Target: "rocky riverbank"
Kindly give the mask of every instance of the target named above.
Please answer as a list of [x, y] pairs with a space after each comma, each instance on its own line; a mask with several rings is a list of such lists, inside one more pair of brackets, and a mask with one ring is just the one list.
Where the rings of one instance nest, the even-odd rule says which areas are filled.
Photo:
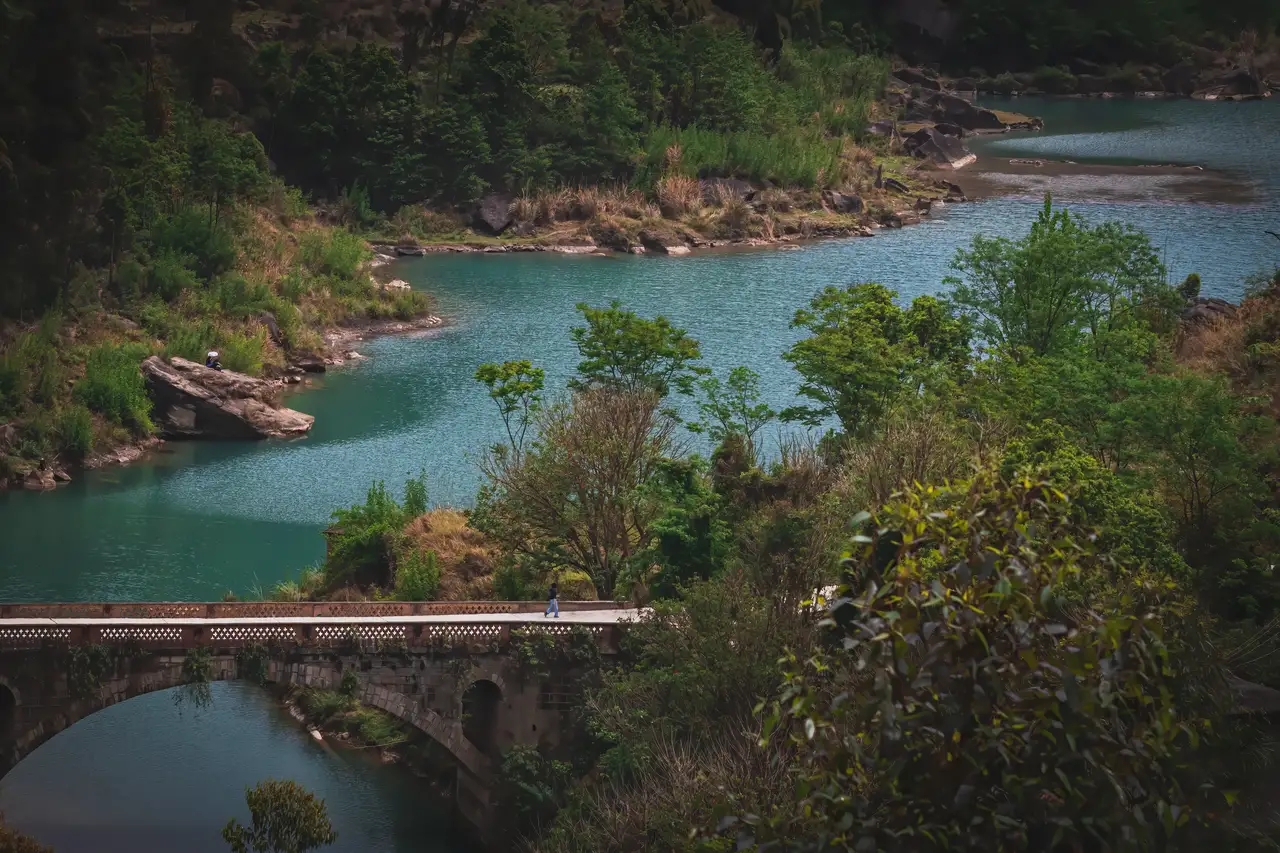
[[[437, 240], [409, 237], [400, 241], [373, 244], [383, 265], [401, 257], [454, 252], [492, 253], [549, 252], [568, 254], [645, 254], [677, 256], [724, 248], [777, 246], [817, 239], [871, 236], [876, 230], [916, 224], [931, 211], [933, 205], [968, 201], [959, 187], [923, 164], [901, 155], [872, 173], [864, 187], [849, 187], [843, 190], [786, 190], [729, 179], [705, 179], [698, 184], [704, 202], [693, 206], [684, 216], [658, 218], [617, 205], [587, 216], [518, 218], [519, 203], [508, 196], [490, 197], [482, 204], [465, 235]], [[392, 274], [385, 265], [378, 272], [384, 277]]]
[[[314, 353], [290, 353], [283, 368], [268, 366], [261, 378], [226, 370], [219, 372], [177, 357], [167, 361], [152, 355], [140, 365], [152, 400], [156, 433], [142, 438], [121, 439], [93, 451], [76, 465], [57, 458], [33, 464], [0, 480], [0, 490], [16, 488], [46, 492], [71, 481], [78, 471], [133, 464], [160, 450], [168, 439], [245, 440], [300, 437], [308, 433], [314, 418], [283, 406], [284, 394], [307, 384], [308, 376], [356, 362], [366, 357], [353, 348], [357, 343], [375, 337], [423, 332], [444, 325], [444, 320], [433, 313], [409, 320], [375, 319], [327, 329], [321, 334], [325, 345]], [[17, 428], [11, 424], [0, 426], [0, 452], [17, 438]]]

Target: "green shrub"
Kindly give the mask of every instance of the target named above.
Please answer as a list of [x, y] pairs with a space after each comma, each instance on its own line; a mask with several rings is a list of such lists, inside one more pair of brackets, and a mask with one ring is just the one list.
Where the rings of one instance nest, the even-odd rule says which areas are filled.
[[300, 188], [286, 185], [282, 182], [275, 181], [269, 189], [268, 196], [271, 207], [286, 225], [309, 216], [311, 211], [303, 192]]
[[428, 601], [434, 599], [438, 591], [441, 574], [436, 553], [409, 548], [398, 555], [394, 590], [396, 599], [403, 601]]
[[1144, 88], [1145, 80], [1140, 70], [1132, 65], [1126, 67], [1109, 69], [1105, 76], [1105, 82], [1108, 90], [1116, 92], [1134, 92]]
[[90, 350], [86, 359], [85, 376], [75, 385], [74, 394], [77, 400], [116, 423], [129, 427], [138, 433], [148, 433], [154, 428], [150, 419], [151, 404], [139, 366], [141, 360], [150, 353], [143, 345], [129, 344], [119, 345], [107, 344]]
[[117, 291], [126, 302], [135, 300], [143, 296], [147, 289], [149, 277], [149, 271], [140, 261], [133, 257], [129, 256], [124, 258], [117, 264], [114, 274], [115, 287]]
[[157, 256], [169, 253], [190, 258], [193, 263], [192, 269], [203, 279], [210, 280], [232, 268], [237, 256], [234, 237], [226, 226], [212, 220], [204, 208], [186, 207], [170, 217], [160, 219], [151, 227], [151, 240]]
[[354, 698], [359, 693], [360, 687], [360, 682], [359, 678], [353, 670], [349, 669], [343, 673], [338, 693], [349, 698]]
[[380, 218], [371, 205], [368, 190], [357, 182], [347, 189], [338, 199], [337, 212], [339, 220], [345, 225], [349, 226], [368, 227], [377, 223]]
[[223, 336], [219, 346], [220, 360], [224, 368], [254, 376], [262, 374], [264, 353], [268, 335], [263, 328], [254, 333], [234, 333]]
[[992, 80], [987, 81], [989, 90], [999, 94], [1011, 94], [1021, 88], [1012, 74], [1006, 72], [1001, 74]]
[[1190, 273], [1179, 287], [1179, 292], [1182, 297], [1189, 301], [1197, 299], [1201, 291], [1201, 276], [1197, 273]]
[[272, 307], [273, 297], [269, 288], [261, 282], [250, 283], [242, 276], [234, 273], [221, 276], [212, 284], [210, 292], [217, 309], [227, 316], [243, 318], [268, 310]]
[[[378, 481], [371, 486], [363, 503], [333, 512], [334, 526], [330, 541], [330, 550], [325, 569], [326, 586], [335, 587], [350, 583], [361, 585], [386, 585], [389, 580], [391, 559], [405, 524], [413, 517], [395, 500], [382, 482]], [[425, 504], [425, 475], [409, 480], [406, 486], [406, 504], [416, 509], [420, 495]]]
[[386, 746], [401, 742], [405, 737], [396, 720], [388, 714], [377, 709], [361, 707], [352, 712], [347, 724], [347, 729], [365, 743], [371, 745]]
[[669, 167], [669, 153], [678, 150], [680, 154], [678, 163], [670, 165], [685, 175], [703, 177], [736, 177], [760, 182], [769, 181], [784, 186], [816, 187], [838, 184], [843, 179], [842, 140], [826, 138], [819, 130], [794, 129], [786, 132], [771, 134], [748, 132], [724, 133], [694, 128], [659, 127], [652, 130], [646, 140], [643, 157], [637, 173], [637, 183], [651, 188]]
[[[845, 577], [823, 644], [786, 656], [788, 677], [765, 727], [790, 747], [797, 780], [794, 799], [778, 804], [774, 820], [759, 822], [756, 844], [782, 839], [804, 850], [808, 840], [841, 836], [868, 850], [1084, 850], [1100, 839], [1126, 839], [1123, 850], [1198, 850], [1215, 832], [1222, 837], [1233, 797], [1213, 785], [1224, 754], [1213, 694], [1225, 684], [1213, 663], [1190, 656], [1196, 621], [1190, 601], [1131, 580], [1129, 570], [1093, 548], [1091, 528], [1076, 523], [1067, 497], [1029, 478], [1010, 484], [984, 471], [969, 483], [910, 489], [868, 518], [846, 552]], [[1119, 613], [1105, 606], [1063, 608], [1058, 590], [1090, 574], [1110, 579]]]
[[535, 746], [516, 745], [504, 754], [498, 777], [498, 797], [502, 807], [498, 810], [509, 823], [507, 829], [518, 833], [525, 832], [549, 821], [563, 802], [572, 781], [572, 766], [564, 762], [551, 760], [541, 754]]
[[297, 350], [301, 332], [305, 329], [301, 312], [294, 303], [280, 298], [274, 298], [270, 305], [270, 310], [274, 317], [278, 326], [283, 347], [287, 350]]
[[293, 303], [297, 303], [314, 289], [315, 279], [305, 270], [296, 268], [289, 271], [280, 281], [278, 286], [281, 296]]
[[20, 335], [0, 356], [0, 414], [18, 412], [27, 401], [47, 406], [57, 403], [64, 391], [67, 372], [59, 357], [57, 330], [61, 322], [60, 314], [50, 313], [44, 317], [38, 330]]
[[167, 336], [163, 352], [166, 358], [178, 357], [203, 363], [206, 354], [215, 344], [215, 330], [210, 322], [193, 323], [179, 320], [178, 323]]
[[360, 238], [346, 231], [334, 229], [326, 231], [312, 231], [302, 237], [299, 249], [299, 258], [303, 265], [314, 273], [349, 283], [355, 280], [363, 264], [371, 257], [368, 248]]
[[1045, 92], [1055, 94], [1069, 94], [1075, 92], [1077, 85], [1076, 77], [1065, 69], [1048, 66], [1044, 66], [1035, 71], [1033, 77], [1033, 85]]
[[353, 705], [352, 699], [337, 692], [312, 688], [308, 688], [301, 693], [298, 698], [298, 704], [310, 720], [322, 723], [347, 710]]
[[58, 442], [62, 452], [77, 460], [83, 459], [93, 448], [93, 424], [90, 411], [83, 405], [77, 404], [63, 410], [58, 416], [56, 429]]
[[152, 261], [147, 277], [149, 291], [166, 301], [173, 301], [185, 290], [195, 289], [199, 283], [193, 268], [196, 262], [194, 257], [171, 248], [167, 248], [160, 251]]

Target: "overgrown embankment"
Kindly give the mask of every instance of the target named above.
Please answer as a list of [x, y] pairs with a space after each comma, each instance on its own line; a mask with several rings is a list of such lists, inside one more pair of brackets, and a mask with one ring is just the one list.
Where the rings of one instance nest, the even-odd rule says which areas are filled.
[[342, 229], [320, 224], [297, 195], [279, 191], [274, 201], [236, 205], [213, 220], [206, 211], [187, 206], [159, 219], [143, 242], [113, 270], [81, 270], [70, 294], [35, 323], [12, 322], [0, 328], [0, 484], [24, 484], [31, 488], [48, 488], [77, 468], [130, 461], [155, 440], [151, 400], [138, 364], [152, 354], [203, 362], [207, 350], [217, 350], [223, 367], [250, 375], [299, 379], [298, 362], [313, 370], [335, 354], [325, 335], [335, 329], [379, 325], [388, 321], [418, 321], [431, 316], [431, 301], [419, 292], [387, 289], [373, 281], [368, 270], [372, 253], [361, 239]]

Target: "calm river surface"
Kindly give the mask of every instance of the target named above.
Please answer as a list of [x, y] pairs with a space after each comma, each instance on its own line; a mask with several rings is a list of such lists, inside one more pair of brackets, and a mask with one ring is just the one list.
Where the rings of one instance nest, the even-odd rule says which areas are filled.
[[[470, 376], [481, 362], [526, 357], [547, 368], [549, 386], [561, 386], [577, 362], [567, 336], [579, 301], [600, 304], [616, 297], [643, 314], [664, 313], [700, 340], [707, 363], [719, 372], [744, 363], [759, 371], [773, 403], [790, 403], [795, 379], [779, 355], [796, 337], [787, 324], [794, 311], [823, 285], [875, 279], [897, 289], [904, 299], [939, 289], [955, 250], [977, 234], [1016, 236], [1024, 233], [1041, 202], [1036, 183], [1011, 197], [938, 209], [926, 224], [865, 239], [827, 242], [787, 251], [742, 251], [688, 258], [446, 255], [404, 262], [399, 276], [436, 295], [451, 325], [423, 336], [372, 341], [359, 348], [371, 358], [292, 398], [290, 405], [317, 416], [311, 437], [292, 443], [178, 445], [145, 465], [91, 473], [55, 493], [0, 495], [0, 600], [204, 600], [265, 589], [323, 555], [320, 532], [333, 508], [360, 499], [374, 478], [394, 486], [423, 468], [437, 503], [467, 504], [477, 486], [476, 455], [500, 436], [492, 403]], [[290, 776], [325, 795], [342, 836], [336, 850], [410, 851], [462, 849], [444, 836], [414, 780], [395, 768], [375, 767], [315, 744], [274, 711], [263, 693], [243, 686], [223, 686], [212, 709], [179, 717], [169, 694], [150, 695], [104, 711], [51, 740], [0, 782], [0, 812], [67, 853], [131, 849], [220, 850], [219, 825], [242, 808], [243, 787], [267, 776]], [[1228, 173], [1254, 188], [1233, 201], [1190, 205], [1165, 181], [1149, 177], [1063, 180], [1052, 185], [1056, 198], [1091, 220], [1122, 219], [1148, 232], [1176, 279], [1199, 271], [1206, 294], [1238, 299], [1249, 276], [1280, 264], [1280, 244], [1262, 232], [1280, 227], [1280, 165], [1268, 140], [1280, 139], [1280, 103], [1209, 104], [1186, 101], [1020, 101], [1006, 107], [1046, 117], [1047, 132], [986, 138], [974, 145], [983, 158], [1041, 157], [1119, 163], [1195, 164]]]

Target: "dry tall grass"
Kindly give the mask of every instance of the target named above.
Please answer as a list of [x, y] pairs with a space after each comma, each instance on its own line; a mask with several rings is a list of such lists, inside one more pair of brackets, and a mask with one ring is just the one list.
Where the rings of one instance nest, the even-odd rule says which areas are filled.
[[458, 510], [441, 508], [433, 510], [412, 521], [405, 529], [405, 536], [414, 548], [421, 551], [431, 551], [436, 554], [441, 572], [438, 599], [452, 601], [486, 599], [492, 597], [492, 574], [497, 551], [485, 538], [483, 534], [468, 525], [466, 516]]
[[689, 214], [695, 214], [702, 209], [703, 199], [699, 181], [695, 178], [672, 172], [659, 180], [656, 186], [656, 194], [660, 211], [667, 218], [676, 219]]
[[618, 215], [640, 219], [652, 214], [654, 208], [642, 193], [624, 185], [603, 185], [543, 190], [535, 193], [524, 193], [513, 200], [510, 210], [515, 220], [543, 226], [565, 221], [589, 221], [599, 216]]
[[726, 198], [721, 205], [720, 224], [733, 236], [744, 236], [751, 222], [752, 209], [745, 200], [735, 195]]

